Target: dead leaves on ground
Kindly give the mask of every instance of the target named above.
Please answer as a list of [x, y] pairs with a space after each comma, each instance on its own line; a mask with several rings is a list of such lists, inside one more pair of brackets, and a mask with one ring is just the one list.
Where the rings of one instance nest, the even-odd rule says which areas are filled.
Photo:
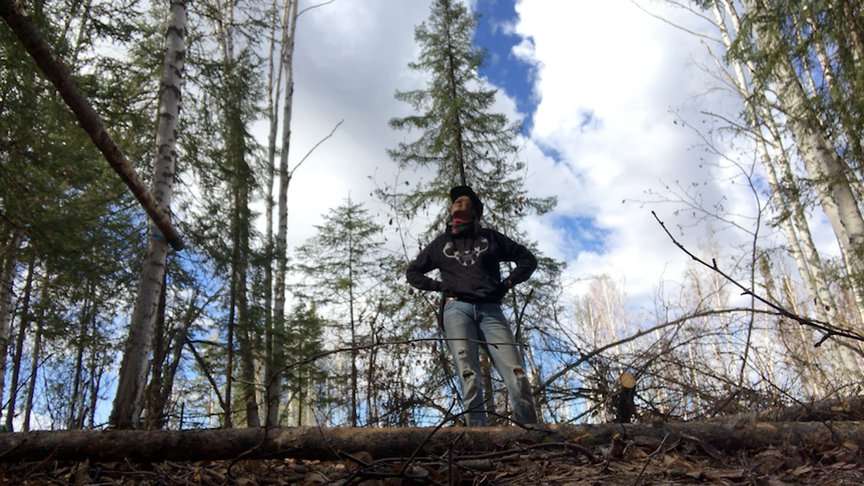
[[362, 484], [368, 486], [408, 484], [566, 484], [570, 485], [643, 484], [677, 484], [760, 485], [807, 484], [864, 485], [864, 453], [852, 442], [805, 449], [793, 447], [772, 448], [729, 455], [694, 437], [681, 436], [658, 441], [618, 436], [608, 445], [589, 451], [575, 444], [551, 444], [544, 447], [521, 447], [512, 445], [496, 454], [472, 454], [468, 451], [454, 449], [450, 455], [417, 457], [407, 466], [398, 458], [373, 458], [367, 453], [347, 455], [340, 461], [300, 461], [288, 459], [193, 462], [165, 462], [152, 464], [114, 463], [59, 463], [55, 461], [0, 465], [0, 484], [85, 484], [114, 485], [145, 484], [228, 484], [244, 486], [298, 484]]

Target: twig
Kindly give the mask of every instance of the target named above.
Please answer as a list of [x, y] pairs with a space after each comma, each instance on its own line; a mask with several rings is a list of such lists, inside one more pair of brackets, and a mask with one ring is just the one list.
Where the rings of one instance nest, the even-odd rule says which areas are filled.
[[[671, 321], [665, 322], [640, 331], [627, 337], [600, 347], [595, 349], [588, 353], [581, 356], [578, 360], [573, 363], [569, 364], [555, 373], [547, 379], [535, 389], [535, 394], [549, 386], [553, 382], [571, 370], [609, 349], [622, 345], [659, 330], [669, 327], [678, 325], [689, 320], [707, 316], [737, 312], [750, 312], [750, 308], [729, 308], [696, 312]], [[757, 312], [766, 313], [774, 315], [782, 315], [781, 313], [757, 311]]]
[[333, 128], [330, 133], [317, 142], [288, 173], [289, 178], [293, 177], [294, 172], [299, 168], [318, 147], [334, 135], [335, 131], [340, 127], [344, 120], [340, 120]]
[[665, 443], [669, 436], [669, 433], [667, 433], [662, 440], [660, 444], [655, 451], [650, 454], [646, 459], [640, 472], [633, 484], [633, 486], [637, 486], [641, 480], [644, 473], [652, 458], [663, 450]]
[[399, 476], [403, 476], [410, 465], [419, 453], [438, 431], [447, 423], [452, 421], [460, 416], [469, 412], [468, 410], [467, 410], [455, 415], [451, 415], [451, 412], [457, 401], [452, 401], [447, 414], [440, 422], [415, 449], [410, 457], [403, 465], [399, 472]]
[[703, 265], [716, 272], [742, 291], [741, 295], [750, 295], [758, 301], [775, 310], [779, 315], [795, 321], [802, 325], [809, 326], [827, 334], [815, 346], [821, 345], [825, 340], [832, 336], [838, 336], [864, 342], [864, 337], [854, 331], [838, 327], [824, 321], [800, 316], [775, 303], [768, 300], [755, 293], [754, 291], [744, 286], [720, 269], [717, 264], [716, 259], [712, 259], [711, 265], [698, 257], [688, 250], [678, 241], [674, 237], [665, 225], [653, 210], [651, 212], [655, 219], [675, 245], [695, 261]]
[[334, 0], [329, 0], [324, 2], [306, 7], [298, 12], [297, 15], [298, 18], [304, 13], [311, 10], [325, 6], [334, 2], [336, 1]]
[[665, 18], [646, 9], [634, 0], [630, 0], [632, 4], [648, 15], [669, 25], [675, 28], [697, 37], [705, 39], [722, 45], [722, 41], [713, 37], [697, 32], [677, 24]]

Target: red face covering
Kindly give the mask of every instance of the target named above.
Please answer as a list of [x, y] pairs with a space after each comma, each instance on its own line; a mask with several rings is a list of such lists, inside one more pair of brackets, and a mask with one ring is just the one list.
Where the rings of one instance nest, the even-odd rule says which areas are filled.
[[468, 224], [473, 221], [473, 216], [470, 211], [458, 211], [452, 214], [452, 220], [453, 226], [460, 226]]
[[451, 230], [452, 234], [457, 234], [461, 233], [469, 228], [473, 223], [473, 215], [471, 211], [457, 211], [452, 214], [451, 223]]

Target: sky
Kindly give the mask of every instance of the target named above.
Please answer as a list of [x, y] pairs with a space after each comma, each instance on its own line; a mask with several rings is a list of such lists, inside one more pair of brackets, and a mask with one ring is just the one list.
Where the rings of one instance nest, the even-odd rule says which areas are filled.
[[[469, 5], [480, 16], [474, 43], [488, 53], [480, 72], [484, 82], [499, 90], [494, 109], [523, 122], [522, 151], [529, 192], [537, 196], [557, 196], [558, 208], [545, 216], [527, 218], [522, 227], [544, 253], [567, 262], [566, 291], [575, 298], [585, 291], [593, 278], [607, 274], [620, 285], [634, 305], [648, 305], [660, 287], [680, 280], [689, 260], [670, 241], [650, 214], [652, 209], [693, 249], [708, 248], [723, 266], [724, 258], [740, 255], [751, 236], [673, 201], [691, 197], [708, 209], [721, 202], [727, 215], [746, 229], [754, 225], [757, 203], [736, 167], [716, 154], [705, 154], [705, 137], [715, 143], [720, 154], [749, 167], [753, 158], [746, 144], [715, 138], [713, 113], [735, 118], [741, 110], [740, 103], [722, 84], [711, 53], [719, 51], [710, 26], [690, 13], [657, 0], [545, 0], [469, 0]], [[392, 98], [395, 91], [421, 87], [427, 77], [406, 67], [419, 53], [413, 39], [414, 27], [429, 15], [428, 0], [339, 0], [304, 14], [299, 20], [294, 69], [296, 77], [291, 158], [294, 164], [341, 120], [345, 120], [331, 139], [324, 143], [296, 173], [289, 191], [289, 246], [295, 246], [313, 235], [325, 212], [348, 198], [368, 205], [386, 224], [387, 212], [370, 194], [375, 187], [412, 177], [412, 173], [400, 173], [385, 151], [413, 134], [393, 131], [386, 124], [390, 118], [407, 114], [408, 107]], [[824, 222], [817, 219], [815, 232], [821, 246], [831, 255], [831, 238], [822, 238]], [[266, 127], [261, 123], [252, 131], [265, 143]], [[761, 235], [768, 241], [775, 237], [775, 230], [763, 226]], [[765, 186], [756, 172], [757, 189]], [[697, 36], [673, 25], [707, 36]]]

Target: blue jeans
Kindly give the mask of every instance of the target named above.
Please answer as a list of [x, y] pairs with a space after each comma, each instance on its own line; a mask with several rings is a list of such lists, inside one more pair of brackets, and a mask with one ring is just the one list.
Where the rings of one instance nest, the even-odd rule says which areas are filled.
[[445, 304], [443, 315], [443, 323], [449, 349], [454, 359], [461, 383], [463, 404], [467, 414], [467, 425], [472, 426], [487, 426], [487, 418], [484, 405], [483, 387], [480, 380], [479, 351], [480, 344], [485, 340], [495, 368], [505, 383], [508, 390], [515, 422], [526, 424], [536, 423], [537, 419], [532, 397], [531, 388], [522, 364], [522, 359], [515, 343], [514, 337], [502, 312], [499, 304], [489, 303], [474, 304], [452, 299]]

